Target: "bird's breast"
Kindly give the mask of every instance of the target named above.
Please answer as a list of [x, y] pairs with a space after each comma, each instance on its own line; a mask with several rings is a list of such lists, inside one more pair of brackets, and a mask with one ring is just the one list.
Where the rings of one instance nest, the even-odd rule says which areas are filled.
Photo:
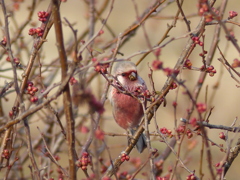
[[113, 91], [112, 99], [113, 113], [114, 117], [119, 126], [120, 126], [125, 129], [137, 127], [140, 122], [143, 115], [143, 109], [141, 104], [137, 99], [130, 96], [131, 95], [127, 95], [120, 93], [118, 93], [116, 89], [114, 90]]

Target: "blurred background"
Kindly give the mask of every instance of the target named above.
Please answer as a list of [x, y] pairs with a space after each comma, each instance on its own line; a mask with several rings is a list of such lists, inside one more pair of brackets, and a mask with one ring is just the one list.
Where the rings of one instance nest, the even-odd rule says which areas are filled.
[[[199, 97], [198, 102], [205, 102], [207, 98], [207, 114], [211, 108], [214, 108], [209, 119], [211, 124], [230, 126], [239, 115], [240, 95], [237, 82], [231, 76], [218, 60], [221, 56], [217, 50], [212, 64], [218, 72], [212, 77], [208, 76], [204, 83]], [[107, 22], [116, 36], [123, 32], [135, 22], [140, 14], [152, 5], [154, 1], [146, 0], [114, 0], [113, 9]], [[183, 88], [179, 87], [180, 88], [170, 91], [166, 98], [167, 103], [166, 107], [161, 106], [157, 111], [156, 118], [159, 128], [164, 127], [174, 131], [174, 110], [172, 103], [177, 100], [178, 105], [176, 112], [177, 121], [186, 114], [190, 101]], [[173, 37], [184, 37], [167, 44], [161, 51], [160, 59], [165, 67], [173, 68], [187, 43], [189, 37], [182, 36], [187, 34], [187, 28], [184, 20], [178, 20], [176, 26], [170, 31], [169, 36], [164, 42], [166, 42]], [[156, 45], [171, 24], [178, 9], [176, 2], [173, 2], [168, 5], [157, 15], [149, 19], [143, 24], [147, 34], [151, 46]], [[78, 30], [77, 34], [82, 34], [85, 30], [89, 28], [89, 7], [83, 0], [69, 0], [61, 4], [61, 16], [67, 18], [69, 22], [73, 24], [74, 29]], [[199, 170], [201, 143], [201, 137], [194, 135], [192, 139], [188, 140], [185, 138], [181, 150], [181, 157], [189, 169], [195, 170], [197, 175]], [[139, 27], [135, 35], [119, 50], [124, 56], [118, 55], [117, 58], [124, 58], [136, 52], [149, 49], [149, 45], [144, 34], [143, 27]], [[41, 63], [46, 66], [58, 56], [55, 39], [54, 28], [52, 28], [41, 50]], [[115, 122], [112, 116], [110, 103], [106, 100], [105, 107], [105, 111], [101, 118], [100, 127], [105, 133], [126, 133]], [[38, 27], [40, 23], [37, 16], [38, 11], [47, 10], [50, 1], [44, 0], [39, 1], [30, 24], [22, 33], [22, 37], [28, 44], [29, 50], [33, 45], [33, 38], [28, 35], [28, 29], [32, 27]], [[112, 158], [115, 159], [126, 146], [127, 141], [125, 136], [119, 136], [113, 137], [105, 135], [104, 139], [108, 146]], [[198, 14], [197, 0], [185, 0], [183, 4], [183, 11], [190, 21], [190, 25], [193, 31], [199, 23], [200, 17]], [[220, 37], [219, 47], [224, 53], [226, 59], [231, 64], [235, 58], [239, 58], [239, 54], [232, 44], [226, 38], [223, 30]], [[25, 0], [14, 14], [16, 22], [9, 18], [10, 32], [15, 32], [14, 23], [20, 24], [25, 21], [31, 1]], [[150, 88], [150, 82], [148, 76], [150, 72], [149, 67], [156, 58], [153, 54], [149, 54], [138, 66], [139, 73]], [[183, 70], [178, 77], [185, 81], [185, 84], [192, 93], [200, 73], [199, 71]], [[89, 87], [97, 98], [100, 99], [107, 81], [99, 75], [90, 83]], [[104, 44], [113, 38], [110, 32], [103, 27], [104, 33], [95, 40], [94, 48], [102, 50]], [[160, 91], [164, 84], [167, 78], [162, 71], [153, 71], [153, 78], [156, 90]], [[214, 31], [215, 25], [206, 26], [204, 33], [205, 37], [204, 47], [207, 52], [214, 36]], [[196, 46], [189, 58], [195, 67], [201, 68], [202, 64], [202, 60], [199, 55], [202, 47]], [[225, 153], [221, 152], [219, 147], [211, 145], [212, 161], [213, 165], [225, 159]], [[239, 157], [234, 161], [232, 166], [227, 174], [226, 179], [237, 179], [240, 174], [238, 165], [240, 161]], [[228, 144], [219, 138], [220, 130], [207, 129], [208, 137], [218, 144], [223, 144], [224, 150]], [[239, 12], [240, 4], [238, 0], [232, 0], [228, 2], [223, 19], [227, 19], [229, 10]], [[33, 139], [39, 136], [39, 132], [36, 127], [44, 128], [44, 123], [40, 119], [36, 117], [35, 121], [31, 122], [31, 128]], [[7, 115], [11, 109], [15, 98], [10, 94], [6, 96], [7, 101], [3, 100], [3, 108]], [[163, 172], [167, 173], [169, 167], [173, 167], [177, 158], [172, 154], [166, 161], [163, 166]], [[6, 80], [9, 81], [12, 77], [12, 71], [0, 71], [0, 85], [3, 86]], [[67, 25], [63, 22], [64, 38], [66, 44], [73, 38], [73, 34]], [[130, 155], [131, 158], [141, 158], [144, 163], [149, 153], [146, 149], [141, 155], [134, 149]], [[154, 139], [152, 146], [158, 150], [160, 154], [166, 149], [166, 144]], [[66, 167], [67, 161], [66, 148], [59, 152], [60, 159], [59, 163]], [[75, 137], [81, 142], [85, 142], [89, 134], [85, 134], [78, 130]], [[205, 151], [203, 160], [204, 162], [204, 179], [209, 179], [209, 174]], [[235, 38], [239, 40], [238, 25], [227, 24], [227, 27], [235, 32]], [[1, 70], [11, 67], [5, 62], [6, 56], [2, 56], [0, 63]], [[29, 58], [28, 53], [23, 52], [22, 55], [21, 63], [26, 65]], [[126, 161], [119, 171], [123, 171], [131, 169], [131, 163]], [[5, 0], [8, 10], [15, 11], [13, 5], [14, 1]], [[181, 178], [185, 179], [188, 174], [184, 169], [179, 168], [178, 172]], [[233, 139], [233, 145], [240, 136], [237, 134], [229, 133], [229, 139]], [[78, 111], [83, 114], [87, 112], [87, 107], [83, 104]], [[54, 82], [60, 82], [60, 73], [56, 71]], [[95, 8], [101, 7], [103, 0], [96, 0]], [[153, 121], [150, 125], [150, 132], [157, 131]], [[99, 30], [102, 22], [98, 20], [95, 29], [95, 33]], [[60, 98], [53, 102], [60, 108], [62, 99]], [[109, 4], [101, 18], [105, 18], [110, 8]], [[79, 169], [78, 174], [79, 179], [85, 177], [83, 172]], [[140, 59], [141, 55], [131, 58], [131, 61], [136, 62]], [[91, 121], [87, 118], [84, 123], [84, 126], [89, 127]], [[214, 7], [218, 8], [222, 1], [217, 0]], [[194, 150], [189, 147], [193, 142], [196, 143]], [[18, 77], [21, 78], [22, 70], [18, 70]], [[101, 157], [107, 158], [108, 154], [104, 152]], [[102, 53], [108, 54], [111, 50], [109, 49]], [[219, 86], [217, 89], [213, 89], [217, 82]], [[240, 22], [237, 16], [233, 21]], [[75, 121], [79, 121], [83, 118], [77, 117]], [[85, 36], [83, 40], [87, 41], [89, 37]], [[239, 120], [237, 120], [235, 126], [239, 126]], [[82, 147], [76, 147], [79, 153]], [[95, 70], [90, 68], [88, 74]], [[25, 170], [29, 171], [26, 163]], [[167, 4], [165, 3], [159, 8], [162, 8]], [[148, 179], [143, 176], [138, 176], [144, 179]], [[15, 54], [18, 50], [13, 48]], [[4, 22], [2, 16], [0, 21]], [[149, 165], [145, 167], [148, 169]]]

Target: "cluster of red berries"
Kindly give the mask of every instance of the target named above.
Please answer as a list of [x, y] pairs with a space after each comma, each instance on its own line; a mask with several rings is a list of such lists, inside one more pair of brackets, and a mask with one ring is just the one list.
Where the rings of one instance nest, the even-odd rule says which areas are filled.
[[30, 101], [34, 103], [38, 101], [38, 97], [35, 96], [35, 94], [38, 90], [38, 88], [34, 86], [32, 85], [34, 85], [33, 82], [29, 82], [27, 83], [28, 85], [26, 89], [27, 92], [25, 92], [31, 96]]
[[185, 132], [185, 130], [186, 126], [184, 125], [180, 125], [182, 126], [178, 126], [178, 128], [176, 130], [177, 133], [181, 134]]
[[[20, 64], [20, 59], [18, 58], [14, 58], [13, 60], [16, 65]], [[9, 55], [6, 59], [6, 61], [11, 62]]]
[[167, 127], [162, 127], [164, 128], [160, 128], [160, 132], [168, 137], [171, 137], [169, 138], [173, 137], [172, 131], [171, 130], [166, 128]]
[[190, 129], [187, 129], [186, 134], [188, 138], [188, 139], [192, 138], [193, 134]]
[[73, 85], [77, 83], [78, 81], [73, 77], [71, 77], [69, 81], [71, 86], [72, 85]]
[[216, 74], [217, 71], [213, 68], [215, 67], [211, 65], [212, 66], [205, 67], [204, 65], [199, 69], [202, 71], [204, 71], [208, 73], [211, 77], [215, 75], [213, 74]]
[[233, 69], [234, 68], [240, 67], [240, 61], [238, 59], [234, 59], [232, 65]]
[[84, 152], [83, 151], [82, 157], [76, 162], [76, 166], [82, 169], [83, 170], [87, 170], [87, 166], [89, 165], [92, 166], [92, 160], [90, 155], [88, 154], [90, 153]]
[[10, 153], [8, 149], [4, 149], [1, 156], [6, 159], [9, 159], [10, 157]]
[[194, 47], [197, 43], [198, 44], [201, 46], [203, 46], [204, 43], [201, 41], [200, 42], [200, 38], [196, 36], [192, 36], [192, 38], [191, 38], [194, 43]]
[[[186, 126], [182, 125], [178, 127], [176, 131], [178, 134], [183, 134], [185, 132]], [[192, 138], [193, 134], [191, 130], [189, 129], [186, 130], [186, 134], [188, 138], [188, 139]]]
[[188, 58], [185, 62], [183, 67], [190, 69], [192, 68], [192, 64], [190, 60]]
[[[42, 27], [36, 27], [38, 28], [33, 28], [29, 29], [29, 30], [28, 34], [32, 36], [42, 37], [43, 35], [44, 29], [40, 28]], [[45, 11], [39, 11], [37, 15], [38, 15], [39, 19], [39, 21], [44, 22], [46, 21], [49, 15], [49, 13]]]
[[198, 12], [200, 16], [204, 15], [204, 13], [209, 12], [209, 9], [207, 4], [207, 0], [200, 0], [198, 5], [199, 11]]
[[121, 156], [121, 162], [128, 161], [129, 161], [130, 157], [130, 156], [125, 153], [122, 153]]
[[155, 60], [152, 62], [152, 66], [153, 70], [158, 70], [162, 69], [163, 62], [159, 60]]
[[220, 132], [219, 134], [219, 138], [225, 140], [226, 140], [226, 136], [225, 136], [224, 132]]
[[186, 180], [196, 180], [197, 179], [195, 175], [194, 174], [194, 173], [191, 174], [186, 177]]
[[[199, 5], [198, 3], [199, 12], [198, 12], [200, 16], [204, 16], [205, 18], [205, 22], [211, 22], [214, 18], [214, 17], [211, 13], [208, 5], [206, 4], [208, 3], [207, 0], [200, 0]], [[212, 7], [212, 11], [217, 14], [219, 14], [219, 11], [217, 9], [213, 8]]]
[[197, 103], [196, 106], [198, 112], [201, 113], [205, 112], [207, 108], [206, 104], [204, 103]]
[[37, 15], [38, 15], [39, 19], [39, 21], [44, 22], [46, 21], [48, 16], [49, 16], [49, 13], [45, 11], [39, 11]]
[[155, 102], [156, 99], [153, 94], [151, 94], [149, 90], [144, 90], [146, 91], [143, 91], [142, 95], [146, 98], [152, 102]]
[[168, 68], [163, 68], [163, 71], [165, 75], [169, 77], [170, 76], [172, 75], [173, 71], [173, 69], [166, 67]]
[[[107, 68], [109, 67], [109, 63], [101, 63], [97, 62], [97, 59], [96, 58], [92, 58], [92, 62], [97, 65], [93, 66], [95, 67], [95, 71], [98, 72], [102, 73], [103, 74], [107, 74]], [[107, 61], [109, 59], [105, 58], [104, 57], [103, 61]]]
[[238, 13], [234, 11], [229, 11], [229, 17], [228, 18], [229, 20], [232, 19], [238, 15]]
[[[214, 17], [211, 13], [207, 13], [203, 16], [205, 17], [205, 22], [211, 22], [214, 18]], [[219, 14], [219, 10], [215, 9], [217, 8], [212, 7], [212, 11], [217, 15]]]
[[213, 66], [209, 66], [209, 68], [208, 66], [206, 70], [208, 74], [209, 73], [210, 76], [215, 76], [213, 75], [217, 73], [216, 68], [215, 70]]
[[42, 37], [44, 30], [40, 27], [36, 28], [33, 28], [29, 29], [29, 33], [28, 34], [32, 36], [36, 36], [35, 35], [38, 37]]

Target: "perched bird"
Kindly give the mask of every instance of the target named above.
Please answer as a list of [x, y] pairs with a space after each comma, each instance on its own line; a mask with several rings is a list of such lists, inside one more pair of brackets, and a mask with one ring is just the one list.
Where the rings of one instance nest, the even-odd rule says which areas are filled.
[[[113, 115], [115, 120], [119, 126], [128, 131], [133, 135], [135, 131], [134, 131], [138, 126], [143, 116], [143, 108], [141, 103], [135, 98], [128, 94], [124, 94], [120, 92], [117, 88], [111, 87], [109, 95], [109, 99], [111, 103], [112, 107]], [[121, 90], [129, 92], [134, 94], [138, 93], [138, 89], [143, 92], [148, 89], [143, 79], [138, 75], [136, 66], [133, 62], [127, 61], [116, 62], [112, 72], [114, 77], [117, 78], [113, 82], [113, 84], [121, 89]], [[146, 140], [144, 135], [142, 134], [139, 139], [136, 145], [137, 150], [141, 153], [146, 147]]]

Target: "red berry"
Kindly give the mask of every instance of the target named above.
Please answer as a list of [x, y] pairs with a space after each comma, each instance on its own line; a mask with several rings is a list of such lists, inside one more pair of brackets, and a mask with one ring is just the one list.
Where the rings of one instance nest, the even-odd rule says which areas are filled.
[[29, 33], [28, 34], [32, 36], [36, 34], [36, 29], [35, 28], [31, 28], [30, 30], [29, 28]]
[[152, 64], [152, 66], [153, 70], [157, 70], [162, 69], [163, 62], [159, 60], [154, 60]]
[[198, 112], [201, 113], [205, 112], [207, 108], [207, 107], [205, 103], [197, 103], [197, 106], [196, 104]]
[[38, 101], [38, 97], [36, 97], [32, 96], [30, 99], [30, 101], [34, 103]]
[[9, 111], [9, 117], [11, 117], [12, 119], [13, 115], [13, 111]]
[[226, 140], [226, 137], [224, 133], [222, 132], [219, 133], [219, 138], [225, 140]]
[[105, 32], [102, 30], [100, 30], [98, 34], [99, 35], [103, 34]]
[[228, 19], [232, 19], [238, 15], [238, 13], [234, 11], [229, 11], [229, 15]]
[[49, 14], [48, 12], [44, 11], [39, 11], [38, 13], [39, 21], [44, 22], [46, 21]]
[[32, 90], [27, 93], [31, 95], [31, 96], [35, 95], [35, 94]]
[[33, 82], [29, 81], [27, 84], [29, 85], [27, 86], [33, 86]]
[[32, 91], [32, 86], [28, 86], [27, 88], [28, 92]]
[[1, 42], [2, 45], [5, 46], [6, 46], [7, 42], [7, 40], [5, 36], [4, 36], [2, 41]]
[[38, 88], [36, 87], [32, 87], [32, 91], [35, 92], [39, 91], [38, 90]]
[[13, 59], [16, 64], [19, 64], [20, 63], [20, 59], [19, 58], [15, 58]]

